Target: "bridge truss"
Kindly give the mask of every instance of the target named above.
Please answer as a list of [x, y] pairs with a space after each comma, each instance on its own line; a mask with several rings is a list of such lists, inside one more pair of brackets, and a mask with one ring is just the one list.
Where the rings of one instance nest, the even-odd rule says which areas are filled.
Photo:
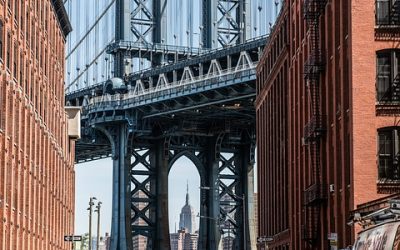
[[[190, 49], [162, 44], [164, 26], [162, 13], [165, 0], [116, 0], [116, 41], [106, 49], [115, 57], [115, 72], [119, 79], [114, 79], [68, 93], [66, 97], [67, 105], [82, 106], [82, 120], [83, 138], [76, 144], [76, 162], [82, 162], [109, 157], [113, 158], [113, 195], [111, 249], [132, 249], [133, 238], [140, 235], [147, 238], [147, 249], [169, 249], [168, 194], [168, 173], [174, 162], [183, 155], [189, 158], [199, 170], [202, 185], [210, 189], [201, 191], [201, 201], [200, 216], [207, 219], [200, 219], [199, 249], [219, 249], [221, 236], [234, 235], [235, 249], [248, 249], [255, 244], [254, 209], [254, 175], [253, 171], [255, 147], [255, 68], [267, 41], [267, 36], [245, 41], [246, 0], [203, 0], [204, 30], [203, 42], [208, 45], [206, 49]], [[126, 67], [139, 53], [153, 62], [153, 68], [138, 72], [127, 72]], [[220, 21], [216, 24], [209, 22], [211, 16], [217, 16]], [[213, 40], [222, 44], [223, 48], [213, 49]], [[129, 11], [134, 4], [134, 12]]]

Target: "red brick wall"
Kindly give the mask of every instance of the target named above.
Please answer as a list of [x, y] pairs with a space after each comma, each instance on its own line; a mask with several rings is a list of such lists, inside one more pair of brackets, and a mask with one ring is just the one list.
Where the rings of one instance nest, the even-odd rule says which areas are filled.
[[258, 145], [257, 149], [258, 183], [258, 214], [259, 236], [274, 236], [279, 239], [269, 248], [288, 249], [289, 237], [289, 216], [287, 212], [289, 208], [288, 191], [288, 151], [285, 149], [288, 142], [287, 116], [288, 110], [287, 101], [289, 57], [287, 26], [289, 21], [285, 12], [280, 18], [276, 27], [271, 35], [271, 41], [266, 48], [258, 66], [257, 75], [257, 91], [258, 95], [256, 103], [257, 123], [257, 140]]
[[[320, 45], [323, 57], [324, 69], [319, 79], [319, 93], [324, 124], [326, 131], [321, 139], [320, 152], [322, 185], [326, 200], [320, 203], [318, 221], [318, 239], [313, 245], [303, 239], [303, 228], [311, 212], [304, 207], [304, 190], [313, 183], [313, 169], [308, 146], [303, 145], [304, 127], [311, 118], [310, 96], [303, 72], [304, 65], [310, 52], [309, 39], [309, 31], [303, 16], [303, 1], [292, 0], [287, 2], [283, 16], [287, 16], [289, 24], [287, 28], [289, 53], [285, 58], [276, 58], [271, 51], [271, 45], [267, 46], [258, 70], [257, 124], [259, 184], [260, 205], [259, 210], [259, 236], [276, 236], [280, 231], [275, 229], [279, 224], [274, 218], [283, 219], [274, 207], [281, 208], [279, 190], [286, 187], [274, 170], [279, 166], [287, 170], [289, 179], [287, 183], [288, 191], [282, 199], [288, 201], [289, 210], [283, 216], [289, 217], [290, 249], [326, 249], [330, 245], [326, 236], [330, 233], [338, 233], [338, 248], [343, 248], [351, 244], [354, 238], [354, 229], [346, 225], [350, 213], [358, 204], [370, 201], [382, 196], [380, 193], [389, 193], [398, 190], [392, 187], [388, 189], [381, 184], [377, 185], [378, 176], [377, 161], [377, 128], [397, 125], [400, 109], [391, 107], [390, 111], [376, 105], [376, 51], [389, 48], [399, 48], [400, 40], [392, 36], [378, 36], [375, 27], [375, 1], [365, 1], [329, 0], [319, 21]], [[270, 95], [266, 94], [280, 86], [276, 79], [282, 71], [282, 67], [268, 68], [271, 62], [288, 68], [285, 86], [288, 90]], [[287, 97], [286, 108], [282, 111], [275, 101]], [[276, 147], [275, 140], [287, 141], [283, 149]], [[275, 157], [287, 152], [283, 162], [278, 164]], [[281, 119], [275, 115], [285, 110], [287, 119]], [[276, 43], [277, 36], [273, 33], [270, 44]], [[287, 128], [287, 133], [281, 133], [281, 127]], [[278, 21], [278, 29], [285, 25]], [[273, 247], [278, 246], [274, 238]]]
[[[354, 205], [364, 203], [376, 197], [377, 189], [378, 185], [370, 185], [376, 183], [378, 178], [377, 165], [377, 129], [389, 126], [398, 126], [398, 122], [400, 114], [399, 109], [394, 113], [390, 112], [385, 114], [385, 109], [381, 114], [377, 115], [376, 94], [375, 84], [376, 74], [376, 52], [383, 49], [399, 48], [400, 44], [400, 39], [395, 37], [382, 39], [379, 35], [375, 35], [376, 32], [384, 35], [375, 29], [375, 6], [373, 1], [362, 3], [358, 1], [352, 1], [352, 12], [351, 36], [352, 78], [351, 80], [352, 84], [351, 95], [353, 107], [352, 111], [353, 149], [353, 163]], [[384, 188], [380, 188], [379, 193], [388, 193], [391, 191]], [[369, 193], [364, 191], [369, 189]], [[398, 29], [395, 33], [399, 34]]]
[[64, 49], [65, 41], [51, 4], [49, 0], [37, 1], [32, 0], [20, 1], [0, 1], [0, 20], [3, 25], [1, 36], [3, 45], [0, 61], [0, 250], [71, 249], [71, 246], [63, 241], [64, 234], [73, 234], [74, 190], [73, 151], [73, 145], [67, 137], [67, 119], [64, 110], [64, 87], [63, 83], [64, 65]]

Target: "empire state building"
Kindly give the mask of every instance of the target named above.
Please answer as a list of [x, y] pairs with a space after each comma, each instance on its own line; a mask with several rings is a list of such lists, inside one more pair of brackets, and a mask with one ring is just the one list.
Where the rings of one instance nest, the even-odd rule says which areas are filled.
[[187, 183], [187, 188], [186, 201], [185, 205], [182, 208], [180, 215], [179, 228], [181, 229], [185, 228], [187, 231], [187, 233], [194, 234], [196, 230], [195, 216], [195, 212], [194, 208], [190, 205], [189, 200], [188, 185]]

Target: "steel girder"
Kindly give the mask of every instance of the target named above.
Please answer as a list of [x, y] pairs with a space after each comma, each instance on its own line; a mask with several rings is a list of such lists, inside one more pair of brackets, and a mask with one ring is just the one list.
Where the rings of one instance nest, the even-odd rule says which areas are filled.
[[131, 153], [130, 152], [130, 138], [132, 134], [128, 126], [124, 123], [118, 123], [116, 124], [111, 124], [97, 125], [95, 128], [103, 133], [108, 139], [111, 145], [112, 150], [113, 168], [113, 189], [112, 204], [111, 243], [111, 249], [117, 250], [118, 249], [132, 249], [132, 233], [130, 227], [130, 196], [129, 189], [130, 185], [129, 180], [129, 169]]
[[133, 11], [131, 12], [130, 21], [127, 23], [130, 23], [130, 29], [134, 36], [133, 40], [128, 41], [138, 42], [144, 44], [151, 44], [162, 43], [162, 40], [166, 38], [166, 17], [165, 13], [167, 0], [130, 0], [132, 3], [132, 7]]
[[[236, 58], [240, 57], [241, 53], [245, 51], [249, 54], [253, 62], [256, 62], [260, 58], [263, 48], [267, 42], [268, 37], [263, 37], [247, 42], [246, 44], [242, 44], [220, 50], [213, 51], [209, 54], [205, 54], [189, 59], [165, 66], [142, 71], [131, 74], [127, 77], [127, 82], [135, 82], [142, 79], [147, 79], [154, 78], [161, 74], [172, 74], [172, 72], [179, 72], [184, 71], [185, 68], [189, 67], [193, 69], [202, 65], [207, 65], [211, 60], [216, 59], [219, 61], [225, 60], [227, 58]], [[80, 106], [83, 104], [83, 100], [102, 92], [104, 87], [104, 83], [98, 83], [100, 84], [93, 85], [87, 88], [81, 89], [77, 91], [69, 93], [66, 97], [66, 101], [71, 104]], [[112, 53], [117, 53], [117, 50]]]
[[204, 28], [203, 35], [203, 42], [206, 47], [209, 48], [225, 47], [246, 42], [246, 35], [249, 34], [250, 15], [247, 13], [250, 9], [246, 0], [203, 0], [203, 24]]
[[[160, 44], [165, 37], [166, 31], [165, 9], [167, 0], [116, 0], [116, 20], [115, 24], [116, 30], [115, 44], [119, 44], [121, 42], [132, 42], [142, 44], [146, 46], [153, 44]], [[119, 47], [113, 51], [115, 56], [114, 72], [116, 77], [123, 77], [130, 73], [132, 61], [132, 57], [137, 57], [124, 47]], [[155, 64], [161, 63], [162, 57], [157, 53], [153, 59]]]
[[[94, 128], [104, 134], [110, 142], [112, 150], [113, 168], [113, 196], [111, 246], [111, 250], [130, 250], [135, 248], [135, 238], [142, 237], [147, 243], [147, 249], [168, 249], [170, 245], [169, 239], [168, 206], [168, 173], [175, 161], [184, 156], [188, 157], [198, 169], [201, 180], [201, 185], [210, 189], [201, 191], [200, 212], [202, 219], [200, 223], [199, 242], [199, 249], [218, 249], [222, 237], [229, 235], [235, 239], [235, 249], [243, 249], [245, 244], [250, 247], [250, 236], [254, 236], [252, 232], [253, 223], [251, 219], [254, 214], [252, 203], [253, 184], [247, 180], [253, 178], [252, 174], [254, 154], [254, 141], [241, 139], [239, 143], [233, 143], [228, 131], [224, 131], [205, 134], [170, 132], [168, 128], [158, 128], [154, 134], [143, 140], [134, 137], [135, 133], [127, 123], [114, 123], [95, 124]], [[243, 238], [244, 232], [248, 240], [244, 243]]]

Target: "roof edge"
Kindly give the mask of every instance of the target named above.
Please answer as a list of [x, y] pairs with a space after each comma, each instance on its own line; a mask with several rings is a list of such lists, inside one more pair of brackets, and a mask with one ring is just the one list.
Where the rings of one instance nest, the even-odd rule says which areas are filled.
[[57, 17], [59, 23], [64, 35], [64, 37], [67, 37], [70, 32], [72, 31], [72, 27], [66, 10], [63, 3], [63, 0], [51, 0], [51, 2], [54, 8], [55, 13]]

